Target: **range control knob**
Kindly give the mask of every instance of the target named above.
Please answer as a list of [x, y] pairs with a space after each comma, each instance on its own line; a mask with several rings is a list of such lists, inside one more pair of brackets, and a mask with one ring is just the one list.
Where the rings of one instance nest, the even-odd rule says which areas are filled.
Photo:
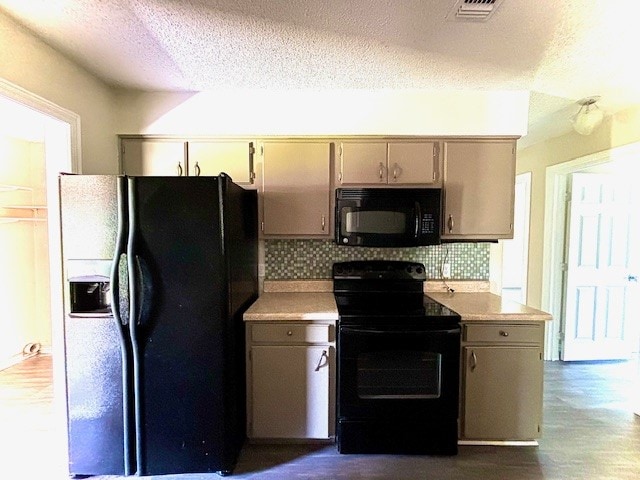
[[418, 274], [422, 274], [423, 272], [423, 271], [422, 267], [417, 267], [416, 269], [416, 273]]

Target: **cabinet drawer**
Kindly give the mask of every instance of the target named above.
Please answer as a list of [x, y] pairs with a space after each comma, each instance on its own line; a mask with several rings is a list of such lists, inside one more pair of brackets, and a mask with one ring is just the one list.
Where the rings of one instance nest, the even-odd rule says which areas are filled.
[[541, 343], [541, 327], [538, 325], [467, 325], [464, 325], [464, 341], [469, 342], [513, 343]]
[[311, 325], [289, 324], [276, 325], [271, 324], [269, 325], [253, 325], [251, 329], [251, 338], [252, 342], [270, 343], [327, 343], [332, 341], [331, 329], [331, 325]]

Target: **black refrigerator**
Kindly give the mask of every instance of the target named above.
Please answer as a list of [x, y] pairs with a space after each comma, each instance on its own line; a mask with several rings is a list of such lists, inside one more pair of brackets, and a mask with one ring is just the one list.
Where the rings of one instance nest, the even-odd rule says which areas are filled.
[[148, 177], [60, 175], [61, 227], [65, 293], [65, 354], [70, 475], [151, 475], [216, 472], [224, 475], [232, 472], [245, 438], [246, 397], [243, 311], [258, 297], [257, 246], [257, 192], [242, 189], [223, 174], [217, 177]]

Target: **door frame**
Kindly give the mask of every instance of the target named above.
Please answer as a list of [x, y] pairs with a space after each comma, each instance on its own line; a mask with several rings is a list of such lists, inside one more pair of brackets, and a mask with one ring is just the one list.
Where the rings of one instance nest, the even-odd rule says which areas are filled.
[[47, 185], [49, 270], [51, 299], [51, 345], [53, 365], [54, 421], [59, 437], [57, 441], [63, 454], [59, 464], [61, 471], [68, 471], [66, 388], [65, 365], [62, 258], [59, 210], [59, 197], [57, 183], [58, 172], [81, 173], [81, 120], [79, 115], [1, 78], [0, 79], [0, 95], [40, 114], [45, 124], [45, 158]]
[[615, 160], [633, 155], [640, 156], [640, 142], [637, 142], [588, 155], [546, 168], [545, 192], [544, 233], [542, 287], [542, 297], [541, 308], [553, 315], [553, 320], [545, 332], [545, 341], [544, 356], [545, 360], [560, 360], [560, 332], [563, 322], [564, 302], [564, 279], [563, 264], [565, 256], [565, 236], [567, 212], [566, 205], [569, 175], [596, 166], [605, 164]]

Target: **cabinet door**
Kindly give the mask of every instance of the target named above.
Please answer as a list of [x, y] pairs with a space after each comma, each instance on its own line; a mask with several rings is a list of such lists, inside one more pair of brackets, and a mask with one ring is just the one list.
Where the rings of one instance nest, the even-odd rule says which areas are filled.
[[250, 434], [251, 438], [329, 438], [331, 433], [330, 426], [330, 369], [333, 355], [328, 346], [252, 346], [251, 353], [252, 426]]
[[341, 143], [340, 183], [343, 185], [378, 184], [387, 184], [387, 144], [384, 142], [369, 142], [365, 143], [349, 142]]
[[541, 348], [536, 347], [473, 347], [469, 346], [464, 348], [464, 406], [462, 435], [464, 439], [493, 440], [531, 440], [539, 437], [542, 417], [543, 364]]
[[388, 145], [388, 184], [432, 184], [436, 182], [436, 164], [438, 156], [437, 148], [437, 144], [433, 142], [390, 142]]
[[515, 179], [515, 141], [470, 141], [466, 142], [454, 141], [444, 143], [444, 205], [443, 238], [489, 239], [512, 238]]
[[138, 176], [177, 176], [186, 175], [186, 145], [184, 141], [171, 140], [132, 138], [121, 139], [121, 172], [127, 175]]
[[330, 144], [325, 142], [266, 142], [264, 146], [263, 159], [263, 235], [330, 236]]
[[245, 141], [197, 141], [188, 143], [189, 176], [216, 176], [223, 172], [230, 176], [235, 183], [244, 184], [253, 184], [253, 143]]

